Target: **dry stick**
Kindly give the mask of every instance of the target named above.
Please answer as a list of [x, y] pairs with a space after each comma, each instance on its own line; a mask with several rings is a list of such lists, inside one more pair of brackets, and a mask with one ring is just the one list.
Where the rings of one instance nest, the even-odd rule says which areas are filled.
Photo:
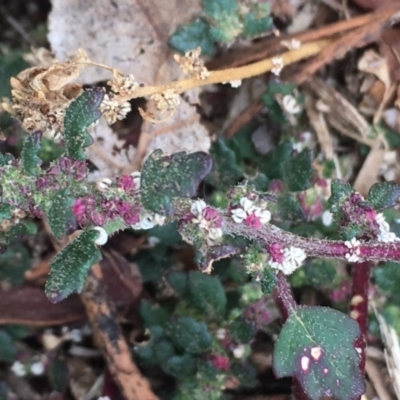
[[231, 68], [219, 71], [210, 71], [210, 75], [206, 78], [202, 80], [194, 78], [189, 78], [163, 85], [139, 87], [132, 94], [118, 97], [118, 101], [122, 103], [131, 99], [149, 96], [171, 90], [178, 94], [194, 88], [217, 83], [233, 81], [245, 79], [263, 74], [272, 70], [276, 65], [277, 59], [281, 63], [283, 67], [297, 62], [317, 54], [333, 41], [331, 40], [322, 40], [310, 43], [304, 45], [299, 49], [288, 51], [274, 57], [263, 60], [246, 66], [235, 68]]
[[110, 307], [105, 298], [107, 298], [103, 284], [103, 277], [100, 265], [96, 264], [92, 267], [88, 276], [86, 286], [84, 291], [81, 295], [82, 300], [86, 308], [89, 319], [94, 330], [94, 334], [98, 342], [101, 346], [110, 372], [115, 382], [126, 400], [158, 400], [158, 397], [153, 393], [149, 383], [142, 375], [138, 368], [133, 362], [130, 350], [123, 336], [122, 331], [116, 319], [116, 315]]

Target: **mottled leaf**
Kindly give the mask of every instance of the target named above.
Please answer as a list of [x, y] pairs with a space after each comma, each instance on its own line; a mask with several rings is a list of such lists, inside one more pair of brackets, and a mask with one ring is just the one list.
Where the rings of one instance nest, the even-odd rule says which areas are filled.
[[179, 27], [169, 40], [169, 44], [179, 52], [184, 53], [201, 46], [201, 53], [207, 55], [212, 56], [215, 52], [215, 45], [210, 34], [210, 25], [203, 19], [196, 19], [196, 20], [186, 25]]
[[62, 300], [72, 293], [81, 292], [84, 286], [88, 272], [91, 266], [101, 259], [101, 254], [98, 248], [94, 242], [98, 237], [99, 231], [91, 229], [81, 233], [78, 237], [58, 253], [52, 261], [50, 265], [50, 275], [46, 285], [46, 294], [51, 302], [56, 303]]
[[400, 294], [399, 290], [400, 284], [400, 263], [390, 262], [386, 262], [381, 266], [373, 270], [373, 274], [376, 284], [379, 288], [381, 290], [396, 300], [400, 300]]
[[25, 142], [22, 149], [21, 156], [21, 160], [22, 166], [26, 174], [32, 176], [36, 176], [39, 172], [39, 167], [43, 161], [39, 158], [38, 154], [41, 144], [42, 134], [39, 130], [26, 138]]
[[51, 204], [47, 214], [49, 224], [52, 231], [54, 235], [57, 239], [61, 239], [66, 235], [71, 224], [74, 219], [74, 215], [72, 210], [72, 206], [74, 202], [74, 198], [72, 197], [68, 188], [64, 188], [55, 193], [50, 200]]
[[285, 174], [283, 176], [283, 180], [287, 185], [290, 191], [302, 191], [308, 189], [310, 186], [310, 179], [312, 175], [313, 171], [313, 157], [312, 153], [309, 149], [305, 149], [298, 154], [294, 156], [289, 158], [286, 164], [285, 170]]
[[206, 179], [206, 181], [215, 187], [222, 190], [226, 190], [237, 183], [243, 176], [243, 169], [239, 165], [234, 151], [228, 147], [225, 141], [220, 139], [213, 144], [210, 152], [214, 159], [214, 165], [213, 169]]
[[177, 348], [193, 354], [201, 354], [206, 352], [209, 350], [213, 340], [211, 335], [208, 331], [204, 322], [200, 322], [188, 317], [177, 317], [171, 319], [167, 325], [166, 329], [166, 333], [168, 337], [174, 345]]
[[394, 207], [396, 205], [397, 201], [400, 196], [400, 186], [394, 182], [384, 182], [382, 183], [375, 183], [370, 189], [368, 195], [368, 199], [374, 208], [376, 210], [380, 211], [385, 209]]
[[74, 159], [81, 160], [85, 160], [86, 156], [84, 150], [87, 147], [93, 142], [92, 137], [87, 133], [88, 126], [100, 118], [101, 114], [99, 107], [104, 97], [104, 92], [102, 88], [92, 88], [94, 89], [87, 90], [74, 101], [70, 105], [67, 110], [64, 121], [66, 150], [67, 155]]
[[363, 376], [359, 369], [360, 357], [355, 348], [355, 341], [360, 335], [360, 330], [356, 321], [343, 313], [332, 309], [321, 307], [299, 307], [292, 312], [282, 329], [274, 350], [273, 365], [277, 378], [292, 376], [297, 379], [308, 397], [312, 400], [318, 400], [323, 396], [328, 396], [340, 400], [349, 400], [359, 398], [365, 391], [365, 384]]
[[207, 154], [203, 152], [198, 152], [187, 154], [183, 152], [176, 153], [169, 156], [164, 156], [162, 150], [156, 150], [147, 159], [143, 167], [141, 177], [141, 195], [142, 203], [147, 210], [157, 213], [169, 215], [173, 213], [173, 198], [188, 198], [195, 195], [199, 184], [211, 170], [212, 166], [212, 158]]
[[306, 218], [306, 214], [298, 201], [294, 199], [291, 195], [287, 194], [283, 195], [283, 194], [278, 196], [277, 202], [279, 217], [284, 221], [290, 221], [295, 222], [304, 221]]
[[255, 324], [246, 320], [242, 315], [240, 315], [234, 319], [230, 326], [230, 332], [234, 340], [240, 343], [246, 344], [250, 342], [254, 337], [257, 331]]

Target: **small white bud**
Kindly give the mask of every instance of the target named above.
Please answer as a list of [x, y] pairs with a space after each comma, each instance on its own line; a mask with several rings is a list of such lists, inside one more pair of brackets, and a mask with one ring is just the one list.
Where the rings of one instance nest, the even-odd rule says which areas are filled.
[[112, 184], [112, 180], [108, 178], [101, 178], [96, 184], [97, 189], [102, 192], [106, 192], [110, 188]]
[[141, 186], [141, 172], [137, 171], [134, 172], [130, 175], [134, 178], [135, 190], [139, 190]]
[[95, 242], [96, 245], [100, 246], [104, 245], [107, 241], [108, 239], [108, 235], [106, 231], [101, 227], [97, 226], [93, 228], [99, 232], [99, 235]]
[[197, 216], [201, 215], [204, 210], [207, 206], [205, 202], [202, 200], [197, 200], [192, 203], [191, 208], [190, 210], [193, 215]]
[[246, 220], [247, 214], [245, 210], [241, 208], [239, 208], [231, 210], [232, 218], [236, 223], [242, 223], [245, 218]]
[[244, 358], [243, 357], [245, 353], [245, 346], [243, 345], [238, 345], [233, 351], [233, 356], [238, 359]]
[[45, 368], [43, 362], [39, 361], [34, 363], [30, 366], [30, 371], [33, 375], [38, 376], [43, 375]]
[[282, 107], [287, 113], [292, 114], [298, 114], [302, 109], [300, 105], [298, 103], [295, 97], [289, 94], [283, 97], [282, 102]]
[[27, 371], [25, 365], [23, 364], [19, 361], [15, 361], [11, 367], [11, 371], [17, 376], [19, 377], [23, 377], [27, 375]]

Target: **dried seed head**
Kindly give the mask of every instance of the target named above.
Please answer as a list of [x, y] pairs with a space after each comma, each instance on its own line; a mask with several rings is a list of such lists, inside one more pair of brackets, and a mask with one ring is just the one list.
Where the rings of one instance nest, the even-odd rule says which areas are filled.
[[201, 48], [197, 47], [196, 49], [186, 52], [184, 56], [176, 54], [174, 56], [175, 61], [177, 62], [185, 74], [192, 78], [203, 80], [207, 78], [211, 74], [204, 65], [204, 61], [200, 57], [201, 52]]
[[115, 69], [113, 71], [113, 79], [106, 83], [111, 86], [111, 90], [115, 93], [119, 93], [121, 95], [125, 96], [133, 93], [139, 86], [138, 82], [135, 80], [134, 76], [130, 74], [126, 76], [122, 74]]
[[176, 91], [172, 89], [168, 89], [161, 93], [159, 93], [153, 94], [150, 98], [155, 101], [157, 109], [161, 111], [162, 112], [174, 110], [180, 103], [180, 98], [179, 94], [175, 92]]
[[108, 124], [110, 125], [116, 122], [117, 120], [121, 120], [125, 118], [127, 114], [131, 111], [131, 106], [129, 102], [125, 102], [120, 104], [112, 94], [106, 94], [99, 108], [99, 109], [103, 114]]

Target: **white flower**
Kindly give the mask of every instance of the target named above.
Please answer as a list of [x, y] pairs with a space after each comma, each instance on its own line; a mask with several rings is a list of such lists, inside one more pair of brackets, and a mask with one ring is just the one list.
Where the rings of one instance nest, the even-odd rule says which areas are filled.
[[226, 333], [227, 333], [226, 329], [222, 328], [221, 328], [219, 329], [218, 329], [216, 333], [216, 337], [220, 340], [224, 340], [226, 337]]
[[240, 204], [242, 208], [247, 212], [245, 213], [252, 213], [254, 210], [254, 202], [249, 199], [245, 197], [244, 197], [240, 199]]
[[197, 200], [192, 203], [191, 208], [190, 210], [193, 215], [197, 216], [201, 216], [204, 210], [207, 206], [204, 200]]
[[255, 216], [259, 217], [261, 224], [267, 224], [271, 219], [271, 215], [270, 211], [257, 208], [254, 212]]
[[151, 229], [155, 226], [158, 225], [162, 225], [165, 223], [166, 217], [156, 214], [145, 213], [140, 216], [140, 221], [137, 223], [131, 226], [132, 229], [143, 230], [147, 230]]
[[349, 252], [345, 254], [345, 257], [348, 262], [359, 262], [360, 260], [360, 256], [359, 258], [360, 252], [360, 241], [355, 238], [354, 238], [349, 241], [344, 241], [345, 246], [349, 249]]
[[283, 261], [281, 263], [275, 262], [270, 262], [270, 266], [275, 269], [282, 271], [286, 276], [292, 273], [301, 266], [303, 262], [307, 256], [303, 249], [292, 246], [291, 247], [283, 249], [283, 253], [284, 257]]
[[25, 365], [23, 364], [19, 361], [15, 361], [11, 367], [11, 371], [17, 376], [19, 377], [23, 377], [27, 375], [27, 371]]
[[329, 210], [325, 210], [321, 217], [323, 225], [326, 226], [330, 226], [332, 224], [333, 220], [333, 215]]
[[33, 375], [38, 376], [42, 375], [44, 373], [45, 369], [43, 362], [39, 361], [34, 363], [30, 366], [30, 371]]
[[289, 94], [285, 95], [282, 99], [282, 106], [283, 110], [290, 114], [298, 114], [302, 109], [300, 105], [298, 104], [297, 99], [293, 96]]
[[95, 244], [99, 246], [100, 246], [104, 245], [107, 241], [108, 239], [108, 235], [106, 231], [101, 227], [97, 226], [93, 228], [93, 229], [98, 231], [99, 233], [98, 237], [95, 241]]
[[141, 172], [137, 171], [134, 172], [130, 174], [134, 179], [133, 178], [134, 184], [134, 186], [135, 190], [139, 190], [141, 186]]
[[244, 358], [243, 357], [245, 353], [245, 346], [241, 344], [234, 348], [233, 352], [233, 356], [238, 359]]
[[97, 189], [102, 192], [106, 192], [110, 187], [112, 184], [112, 180], [108, 178], [101, 178], [96, 184]]
[[279, 76], [284, 66], [282, 57], [278, 57], [280, 56], [272, 58], [273, 69], [272, 67], [271, 71], [274, 75]]
[[246, 220], [247, 214], [245, 210], [241, 208], [236, 208], [238, 209], [233, 209], [231, 210], [232, 218], [236, 223], [242, 223], [245, 218]]
[[378, 223], [380, 232], [377, 237], [378, 241], [386, 243], [391, 243], [400, 240], [393, 232], [390, 232], [390, 226], [385, 219], [384, 214], [380, 213], [376, 215], [375, 221]]

